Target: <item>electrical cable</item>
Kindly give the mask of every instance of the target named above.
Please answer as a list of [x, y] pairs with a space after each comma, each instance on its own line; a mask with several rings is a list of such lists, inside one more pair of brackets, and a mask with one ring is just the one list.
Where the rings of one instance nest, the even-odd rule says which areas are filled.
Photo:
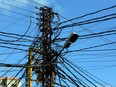
[[[61, 63], [62, 66], [65, 68], [74, 76], [72, 78], [74, 77], [74, 78], [76, 78], [79, 84], [82, 85], [83, 87], [85, 87], [85, 85], [87, 86], [88, 85], [78, 78], [76, 75], [71, 72], [71, 70], [66, 66], [65, 62], [64, 63]], [[60, 60], [60, 59], [59, 59]], [[82, 82], [82, 83], [81, 82]], [[83, 83], [83, 84], [82, 83]], [[84, 84], [85, 84], [85, 85]], [[89, 87], [89, 86], [88, 87]]]
[[20, 73], [24, 68], [22, 68], [13, 78], [10, 82], [9, 81], [6, 87], [7, 87], [11, 84], [9, 83], [13, 83], [12, 82]]
[[[89, 82], [90, 84], [89, 85], [91, 84], [96, 87], [96, 85], [91, 81], [85, 77], [79, 72], [75, 69], [73, 68], [69, 65], [70, 67], [76, 71], [76, 73], [78, 73], [81, 77], [82, 75], [82, 79], [83, 78]], [[84, 86], [82, 87], [86, 87], [82, 84], [80, 84]], [[66, 61], [65, 62], [67, 65]], [[62, 57], [61, 56], [61, 58], [62, 58]], [[64, 60], [64, 59], [63, 58], [63, 60]], [[86, 83], [86, 85], [87, 85], [87, 84]], [[88, 87], [89, 87], [90, 86], [88, 86]]]
[[0, 2], [2, 4], [12, 7], [25, 11], [32, 13], [37, 13], [33, 11], [32, 11], [22, 8], [12, 5], [8, 4], [9, 3]]
[[[30, 15], [23, 14], [15, 11], [9, 10], [5, 8], [1, 8], [0, 6], [0, 9], [6, 11], [14, 13], [20, 15], [27, 17], [30, 17]], [[31, 16], [32, 18], [36, 18], [37, 17]]]
[[65, 53], [75, 52], [82, 51], [89, 49], [96, 48], [109, 45], [114, 44], [116, 43], [115, 41], [113, 42], [107, 43], [99, 45], [88, 47], [77, 50], [69, 51]]
[[[11, 68], [2, 75], [1, 74], [0, 79], [2, 77], [12, 70], [14, 67]], [[22, 61], [28, 56], [26, 55], [25, 57], [20, 60], [17, 64], [18, 64]]]
[[[0, 34], [0, 35], [4, 37], [1, 38], [5, 37], [4, 38], [6, 37], [10, 39], [13, 38], [11, 39], [15, 38], [13, 39], [18, 39], [20, 38], [16, 36], [6, 35]], [[27, 39], [23, 38], [19, 41], [17, 42], [32, 42], [32, 40], [31, 39]], [[12, 42], [9, 40], [5, 40], [0, 38], [1, 41], [6, 42]]]
[[[13, 52], [10, 52], [6, 53], [0, 53], [0, 55], [4, 55], [11, 54]], [[12, 54], [19, 54], [24, 52], [15, 52]]]
[[11, 23], [8, 25], [0, 29], [0, 30], [3, 29], [4, 29], [10, 26], [15, 24], [20, 21], [24, 19], [26, 17], [23, 18]]
[[[8, 57], [10, 57], [12, 53], [13, 55], [14, 51], [17, 49], [15, 49], [11, 52], [11, 54], [10, 54], [3, 61], [2, 63], [9, 58]], [[4, 34], [16, 35], [16, 36], [22, 36], [22, 35], [12, 34], [12, 33], [4, 33]], [[30, 35], [32, 31], [33, 31], [35, 28], [32, 30], [28, 35]], [[22, 42], [18, 46], [20, 46], [20, 45]], [[2, 32], [3, 33], [3, 32]], [[30, 37], [30, 36], [29, 36]], [[27, 38], [27, 37], [26, 37]], [[19, 42], [19, 41], [18, 41]]]
[[[79, 22], [75, 22], [75, 23], [62, 26], [57, 28], [57, 27], [53, 29], [53, 30], [65, 28], [77, 26], [90, 24], [93, 23], [104, 21], [111, 20], [116, 18], [116, 13], [112, 13], [114, 14], [111, 14], [99, 17], [87, 20]], [[111, 17], [110, 18], [110, 16], [111, 16]]]
[[[107, 36], [105, 35], [99, 35], [99, 36], [97, 35], [92, 37], [92, 39], [94, 37], [98, 37], [103, 40], [107, 42], [113, 42], [105, 37], [103, 37], [103, 36]], [[87, 28], [85, 28], [81, 26], [78, 26], [84, 29], [85, 30], [89, 31], [91, 33], [95, 33], [93, 32]], [[107, 35], [112, 35], [116, 33], [110, 34], [108, 33]], [[97, 24], [94, 25], [90, 27], [88, 28], [90, 28], [96, 25]], [[69, 22], [73, 23], [75, 22], [71, 21]], [[64, 17], [62, 17], [65, 19], [68, 19]], [[112, 45], [116, 47], [113, 43]], [[90, 38], [91, 38], [91, 37], [87, 37]], [[102, 36], [101, 38], [100, 36], [101, 36]], [[83, 39], [85, 39], [84, 37]]]
[[30, 1], [39, 5], [44, 6], [45, 6], [45, 5], [39, 2], [32, 0], [28, 0], [26, 1]]
[[84, 39], [96, 37], [103, 36], [116, 34], [116, 30], [108, 30], [110, 31], [105, 31], [96, 33], [88, 34], [79, 36], [80, 39]]
[[[30, 31], [29, 35], [31, 33]], [[12, 66], [11, 70], [13, 68]], [[6, 71], [5, 75], [7, 73]], [[24, 59], [24, 58], [23, 57], [23, 59]]]
[[23, 35], [19, 38], [16, 40], [2, 40], [4, 41], [11, 42], [15, 42], [20, 40], [26, 35], [29, 30], [31, 26], [31, 21], [32, 21], [30, 17], [30, 23], [27, 29]]
[[[113, 6], [101, 9], [94, 12], [93, 12], [83, 15], [82, 16], [73, 18], [66, 21], [61, 22], [60, 24], [64, 23], [75, 20], [76, 19], [78, 19], [91, 15], [101, 12], [115, 8], [116, 8], [116, 5], [113, 5]], [[61, 16], [61, 15], [60, 14], [60, 16]]]
[[76, 68], [79, 69], [79, 70], [87, 75], [88, 74], [94, 77], [100, 81], [108, 85], [109, 85], [109, 84], [100, 79], [93, 75], [88, 72], [80, 67], [74, 64], [70, 61], [65, 58], [64, 57], [65, 61], [66, 61], [71, 64]]
[[18, 46], [30, 47], [30, 45], [20, 44], [10, 43], [12, 42], [8, 43], [10, 42], [0, 42], [0, 44], [14, 45], [15, 47], [15, 45]]
[[[116, 49], [100, 49], [98, 50], [81, 50], [81, 52], [88, 52], [93, 51], [100, 52], [104, 51], [102, 52], [112, 51], [116, 51]], [[76, 52], [76, 51], [75, 50], [75, 52]]]
[[[83, 73], [84, 74], [92, 80], [99, 84], [100, 85], [104, 87], [105, 87], [105, 86], [91, 77], [83, 71], [82, 71], [79, 69], [81, 72], [80, 74], [82, 77], [81, 73]], [[73, 69], [76, 71], [77, 71], [73, 66], [71, 66], [72, 63], [69, 64], [69, 61], [65, 58], [62, 59], [65, 61], [66, 65], [67, 64]], [[91, 83], [91, 81], [90, 81], [86, 78], [83, 76], [85, 79]], [[92, 83], [95, 87], [98, 87], [96, 85]], [[67, 62], [66, 63], [66, 61], [67, 61]], [[80, 72], [78, 72], [78, 73], [79, 73]]]
[[[12, 16], [5, 14], [0, 14], [2, 16], [8, 17], [13, 19], [17, 19], [19, 20], [21, 19], [13, 16]], [[21, 18], [22, 21], [26, 22], [30, 22], [31, 21], [25, 20]], [[35, 24], [37, 23], [33, 22], [31, 23]]]
[[[13, 68], [12, 66], [11, 70]], [[5, 75], [7, 73], [6, 71]], [[30, 33], [31, 33], [31, 32], [30, 31]], [[23, 59], [24, 59], [24, 58], [23, 57]]]
[[14, 49], [22, 51], [26, 51], [25, 52], [29, 50], [18, 48], [6, 46], [0, 46], [0, 47], [10, 49]]
[[72, 78], [65, 72], [64, 73], [64, 69], [63, 71], [59, 66], [59, 68], [57, 67], [60, 71], [66, 75], [75, 86], [79, 87], [79, 86], [76, 81]]
[[19, 37], [23, 36], [27, 38], [31, 38], [34, 39], [35, 37], [27, 35], [16, 34], [16, 33], [4, 32], [0, 31], [0, 35], [10, 35], [7, 37], [14, 36], [21, 36]]
[[34, 7], [34, 8], [36, 7], [30, 4], [25, 3], [17, 0], [12, 0], [15, 2], [25, 5], [30, 7]]
[[[14, 22], [8, 21], [9, 20], [0, 19], [1, 22], [12, 23], [13, 25]], [[24, 27], [28, 27], [26, 26], [15, 22], [15, 24], [16, 25]]]

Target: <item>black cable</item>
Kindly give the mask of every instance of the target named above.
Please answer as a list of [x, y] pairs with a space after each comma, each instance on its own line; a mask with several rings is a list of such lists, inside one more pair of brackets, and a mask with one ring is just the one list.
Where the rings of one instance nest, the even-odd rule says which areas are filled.
[[65, 61], [66, 61], [71, 64], [76, 68], [80, 70], [81, 72], [85, 73], [85, 75], [89, 74], [90, 75], [102, 82], [108, 85], [108, 83], [107, 83], [95, 76], [91, 74], [85, 70], [78, 66], [74, 64], [70, 61], [65, 58], [64, 57]]
[[[30, 22], [30, 21], [22, 19], [12, 16], [5, 14], [0, 14], [2, 16], [9, 17], [9, 18], [21, 20], [25, 22]], [[35, 24], [37, 23], [33, 22], [31, 23]]]
[[[66, 65], [65, 62], [61, 63], [62, 66], [67, 69], [74, 76], [74, 78], [76, 78], [79, 84], [82, 85], [83, 87], [85, 87], [85, 85], [87, 86], [88, 85], [78, 78]], [[82, 83], [84, 83], [83, 85]], [[62, 56], [61, 59], [62, 59]], [[60, 59], [59, 60], [60, 60]], [[73, 78], [73, 77], [72, 78]], [[81, 82], [82, 82], [82, 83]], [[85, 85], [84, 85], [85, 84]], [[88, 87], [89, 87], [89, 86]]]
[[3, 44], [12, 45], [16, 46], [14, 45], [18, 46], [29, 47], [30, 47], [30, 45], [20, 44], [13, 43], [9, 42], [1, 42], [0, 40], [0, 44]]
[[27, 35], [22, 34], [24, 35], [14, 33], [4, 32], [0, 31], [0, 35], [5, 34], [6, 35], [10, 35], [7, 37], [14, 36], [20, 36], [21, 37], [22, 36], [27, 38], [31, 38], [34, 39], [35, 37]]
[[[6, 72], [8, 70], [0, 70], [0, 72]], [[20, 70], [11, 70], [13, 71], [8, 71], [11, 72], [15, 72]]]
[[109, 33], [107, 34], [116, 32], [116, 30], [107, 30], [109, 31], [105, 31], [96, 33], [88, 34], [80, 36], [78, 37], [82, 37], [91, 36], [103, 34], [105, 34]]
[[14, 49], [22, 51], [26, 51], [25, 52], [29, 50], [18, 48], [6, 46], [0, 46], [1, 47], [3, 48]]
[[[28, 63], [23, 67], [24, 68]], [[12, 68], [13, 68], [13, 67], [12, 66]]]
[[[30, 17], [30, 15], [23, 14], [15, 11], [9, 10], [5, 8], [1, 8], [1, 6], [0, 9], [2, 9], [2, 10], [14, 13], [20, 15], [27, 17]], [[36, 18], [37, 17], [31, 16], [32, 18]]]
[[70, 87], [68, 83], [64, 80], [61, 78], [61, 79], [66, 85], [66, 87]]
[[[104, 8], [100, 10], [86, 14], [79, 17], [77, 17], [70, 19], [66, 21], [61, 22], [60, 24], [64, 23], [75, 20], [76, 19], [78, 19], [91, 15], [101, 12], [111, 9], [116, 8], [116, 5], [113, 5], [113, 6], [106, 8]], [[61, 16], [61, 15], [60, 14], [60, 16]]]
[[77, 52], [75, 51], [79, 52], [77, 51], [83, 51], [89, 49], [96, 48], [109, 45], [114, 44], [116, 43], [116, 41], [112, 42], [99, 45], [89, 47], [80, 49], [78, 50], [76, 50], [65, 52], [64, 53]]
[[[104, 51], [102, 52], [112, 51], [116, 51], [116, 49], [99, 49], [97, 50], [81, 50], [81, 52], [88, 52], [93, 51], [100, 52]], [[75, 52], [76, 52], [76, 51], [75, 50]]]
[[60, 76], [59, 79], [59, 85], [62, 87], [61, 80]]
[[[92, 80], [104, 87], [105, 87], [105, 86], [91, 77], [83, 71], [79, 69], [80, 71]], [[69, 62], [70, 61], [65, 58], [63, 58], [66, 64], [67, 63], [70, 67], [76, 71], [78, 71], [72, 66], [73, 64]], [[92, 83], [89, 79], [85, 78], [82, 74], [78, 72], [80, 75], [92, 84], [96, 87], [98, 87], [96, 85]], [[66, 61], [67, 61], [68, 62], [66, 62]], [[71, 66], [71, 64], [72, 64], [72, 65]]]
[[9, 3], [0, 2], [2, 4], [12, 7], [25, 11], [33, 13], [37, 13], [36, 12], [32, 11], [22, 8], [12, 5], [8, 4]]
[[[71, 68], [76, 71], [79, 75], [91, 84], [96, 87], [97, 87], [95, 84], [83, 75], [82, 74], [82, 73], [73, 68], [73, 67], [64, 60], [64, 58], [60, 57], [61, 58], [62, 58], [67, 65], [71, 67], [69, 68]], [[81, 85], [82, 85], [82, 84], [81, 83]], [[86, 85], [87, 85], [87, 84], [86, 83]], [[84, 85], [83, 84], [83, 86], [84, 86]], [[88, 87], [89, 87], [89, 86], [88, 85]]]
[[[25, 67], [26, 66], [27, 66], [30, 60], [21, 68], [21, 69], [15, 76], [8, 84], [7, 86], [12, 82], [15, 77], [16, 79], [16, 75], [17, 77], [20, 73]], [[17, 65], [17, 64], [16, 63], [16, 65]], [[13, 67], [12, 66], [12, 68], [13, 68]]]
[[20, 40], [26, 35], [29, 30], [31, 26], [31, 23], [32, 21], [30, 17], [30, 23], [27, 29], [23, 35], [19, 38], [16, 40], [2, 40], [4, 41], [11, 42], [15, 42]]
[[22, 68], [13, 78], [10, 82], [9, 81], [6, 87], [10, 85], [11, 82], [12, 84], [12, 82], [20, 73], [24, 68]]
[[[58, 68], [56, 68], [57, 73], [56, 73], [59, 78], [60, 79], [69, 87], [70, 87], [66, 81], [62, 79], [64, 78], [61, 77], [61, 75], [64, 77], [58, 70]], [[60, 82], [60, 84], [61, 84], [61, 83]]]
[[84, 60], [79, 61], [81, 60], [77, 61], [79, 60], [75, 61], [76, 62], [93, 62], [91, 63], [100, 62], [116, 62], [116, 60], [101, 60], [103, 61], [94, 60], [88, 61], [90, 60], [82, 61]]
[[[10, 24], [14, 23], [14, 22], [10, 21], [9, 22], [7, 18], [7, 20], [1, 19], [0, 20], [1, 22], [12, 23]], [[23, 27], [27, 27], [27, 26], [20, 24], [15, 22], [15, 23], [15, 25], [22, 26]]]
[[[12, 51], [11, 54], [8, 55], [8, 56], [4, 59], [2, 63], [12, 54], [13, 54], [16, 49], [15, 49]], [[17, 34], [12, 34], [12, 33], [4, 33], [5, 34], [15, 35], [18, 36]], [[33, 30], [36, 29], [34, 28], [28, 35], [30, 35]], [[23, 42], [20, 43], [18, 46], [20, 46], [21, 43]], [[3, 33], [3, 32], [2, 32]], [[20, 36], [20, 35], [19, 35]], [[21, 35], [22, 36], [22, 35]], [[26, 37], [27, 38], [27, 37]], [[19, 41], [18, 41], [19, 42]]]
[[[1, 74], [0, 79], [2, 77], [12, 70], [14, 67], [11, 68], [2, 75]], [[25, 57], [20, 60], [17, 64], [18, 64], [22, 61], [28, 56], [26, 55]]]
[[14, 22], [13, 22], [6, 26], [0, 29], [4, 29], [12, 25], [16, 24], [16, 22], [18, 22], [24, 19], [26, 17], [22, 17], [24, 18], [17, 20]]
[[[10, 52], [6, 53], [0, 53], [0, 55], [4, 55], [11, 54], [13, 52]], [[23, 52], [15, 52], [12, 54], [18, 54]]]
[[35, 8], [35, 6], [29, 4], [16, 0], [11, 0], [13, 1], [24, 5]]
[[64, 73], [64, 69], [63, 71], [60, 67], [57, 67], [60, 71], [66, 75], [70, 80], [70, 82], [72, 82], [75, 86], [79, 87], [79, 86], [76, 81], [72, 78], [65, 72]]
[[[98, 37], [103, 40], [107, 42], [112, 42], [112, 41], [104, 37], [99, 37], [101, 36], [112, 35], [116, 33], [111, 33], [113, 34], [109, 33], [107, 34], [101, 35], [97, 36], [99, 35], [93, 36], [92, 35], [92, 38], [97, 37]], [[95, 33], [93, 32], [88, 29], [81, 26], [78, 27], [84, 28], [83, 29], [88, 31], [92, 33]], [[91, 38], [91, 37], [84, 37], [86, 38], [82, 38], [82, 39]], [[73, 23], [75, 22], [71, 21], [69, 22]], [[96, 25], [96, 24], [92, 26], [90, 26], [92, 27]], [[66, 19], [68, 18], [62, 17]], [[101, 33], [105, 33], [107, 32], [103, 32]], [[112, 45], [116, 47], [116, 46], [112, 44]], [[106, 17], [108, 16], [103, 16]], [[113, 15], [115, 15], [114, 13]], [[89, 27], [89, 28], [90, 28], [90, 27]]]
[[[0, 34], [0, 35], [4, 37], [1, 38], [5, 37], [4, 38], [6, 37], [10, 39], [10, 38], [19, 39], [19, 37], [17, 36], [12, 35], [8, 34], [10, 35]], [[19, 41], [17, 42], [32, 42], [34, 40], [23, 38]], [[5, 40], [0, 38], [1, 41], [6, 42], [12, 42], [12, 40]], [[23, 36], [23, 35], [22, 34], [22, 36]], [[29, 37], [28, 36], [28, 38], [29, 38]]]
[[[53, 30], [65, 28], [77, 26], [89, 24], [98, 22], [105, 21], [109, 20], [114, 19], [116, 18], [116, 13], [112, 13], [114, 14], [107, 15], [100, 17], [95, 18], [83, 21], [74, 23], [72, 24], [65, 25], [57, 28], [54, 28]], [[111, 16], [111, 17], [110, 18], [110, 16]]]
[[36, 1], [32, 0], [28, 0], [26, 1], [30, 1], [34, 3], [35, 3], [44, 7], [45, 5]]
[[17, 80], [16, 80], [15, 84], [19, 83], [24, 77], [24, 76], [26, 72], [24, 70], [24, 72], [21, 77]]
[[116, 30], [111, 30], [107, 31], [101, 32], [96, 33], [83, 35], [79, 36], [79, 39], [84, 39], [97, 37], [101, 36], [114, 35], [116, 34]]
[[[102, 34], [98, 36], [98, 35], [91, 36], [79, 38], [82, 39], [86, 39], [98, 37], [103, 36], [116, 35], [116, 33], [106, 33], [108, 34], [103, 34], [102, 36]], [[111, 40], [110, 42], [112, 42]]]
[[97, 70], [101, 69], [112, 68], [116, 67], [116, 65], [106, 65], [108, 66], [103, 66], [99, 68], [95, 68], [95, 67], [89, 70]]

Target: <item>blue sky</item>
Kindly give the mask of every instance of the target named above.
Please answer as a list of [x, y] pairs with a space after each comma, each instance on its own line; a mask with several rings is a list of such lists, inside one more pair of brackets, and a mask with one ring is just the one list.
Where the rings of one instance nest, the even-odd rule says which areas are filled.
[[[116, 64], [115, 63], [115, 56], [110, 56], [109, 53], [114, 55], [116, 53], [115, 51], [101, 52], [79, 52], [78, 50], [78, 52], [67, 55], [66, 58], [73, 61], [73, 62], [82, 67], [86, 70], [93, 74], [94, 75], [100, 78], [106, 82], [110, 84], [114, 87], [116, 87], [116, 81], [114, 77], [116, 72], [115, 70], [115, 66], [111, 66]], [[66, 0], [64, 1], [56, 1], [57, 5], [61, 8], [58, 10], [60, 13], [60, 14], [68, 19], [76, 17], [89, 13], [99, 10], [103, 8], [109, 7], [116, 4], [114, 0], [94, 0], [89, 0], [85, 1], [81, 0], [76, 1], [70, 0]], [[85, 28], [85, 30], [78, 26], [77, 27], [69, 28], [65, 29], [63, 35], [68, 35], [70, 31], [71, 32], [73, 31], [78, 33], [80, 35], [93, 33], [102, 31], [106, 31], [105, 28], [109, 28], [115, 26], [115, 19], [113, 20], [104, 22], [96, 23], [88, 25], [81, 26]], [[76, 43], [70, 48], [68, 49], [77, 49], [91, 46], [98, 45], [104, 43], [106, 43], [110, 41], [115, 41], [116, 36], [114, 35], [111, 36], [101, 37], [98, 38], [88, 39], [84, 41], [82, 41], [78, 40], [77, 43]], [[90, 19], [95, 17], [99, 17], [105, 15], [112, 14], [110, 13], [115, 13], [116, 9], [112, 9], [93, 15], [89, 16], [79, 20], [75, 20], [74, 22], [82, 21], [83, 20]], [[115, 48], [115, 44], [110, 46], [100, 47], [103, 48]], [[105, 68], [104, 65], [108, 65], [109, 66]], [[100, 49], [100, 48], [96, 48], [96, 49]], [[110, 61], [110, 60], [114, 60], [114, 61]], [[82, 32], [78, 32], [81, 31], [82, 29]], [[106, 59], [106, 63], [105, 61]]]
[[[37, 28], [36, 25], [37, 21], [32, 17], [37, 17], [34, 12], [40, 12], [36, 8], [35, 10], [34, 6], [38, 6], [38, 7], [42, 6], [38, 3], [41, 3], [45, 5], [47, 5], [53, 8], [53, 10], [62, 16], [60, 20], [60, 21], [64, 21], [67, 20], [62, 17], [69, 19], [81, 16], [85, 14], [89, 13], [105, 8], [110, 7], [116, 4], [116, 1], [114, 0], [66, 0], [65, 1], [61, 0], [33, 0], [35, 2], [32, 2], [32, 0], [17, 0], [23, 3], [16, 2], [15, 0], [0, 0], [0, 2], [3, 2], [12, 5], [12, 6], [9, 6], [2, 3], [0, 3], [0, 31], [5, 32], [9, 32], [13, 33], [22, 34], [23, 35], [29, 25], [30, 18], [33, 22], [30, 29], [27, 34], [28, 35], [32, 30], [31, 36], [35, 36], [39, 33], [37, 33], [38, 26]], [[115, 57], [116, 55], [116, 51], [114, 50], [110, 50], [112, 51], [80, 51], [68, 54], [64, 57], [70, 60], [77, 65], [81, 67], [97, 77], [108, 83], [113, 87], [116, 87], [116, 81], [115, 77], [116, 73], [116, 61]], [[115, 19], [107, 21], [96, 23], [68, 28], [64, 29], [63, 30], [60, 36], [61, 37], [67, 37], [69, 36], [71, 32], [75, 32], [79, 34], [79, 36], [100, 32], [106, 31], [109, 30], [116, 30], [114, 27], [116, 27], [115, 23], [116, 21]], [[115, 34], [113, 35], [105, 36], [94, 38], [87, 39], [81, 40], [83, 39], [78, 39], [76, 43], [72, 44], [70, 48], [67, 50], [78, 50], [80, 49], [98, 45], [116, 41], [116, 36]], [[21, 53], [13, 54], [9, 56], [9, 54], [7, 55], [0, 55], [0, 61], [1, 61], [5, 63], [16, 63], [28, 53], [21, 51]], [[101, 12], [97, 14], [92, 15], [82, 18], [78, 20], [74, 20], [73, 22], [77, 22], [86, 20], [111, 14], [116, 12], [116, 8]], [[92, 49], [92, 50], [109, 49], [114, 49], [116, 48], [116, 44], [106, 46]], [[19, 52], [20, 52], [16, 50], [14, 51], [10, 49], [2, 48], [0, 48], [0, 53]], [[2, 38], [9, 41], [9, 38], [10, 37], [6, 37], [0, 36], [0, 38]], [[29, 10], [27, 11], [22, 10], [14, 7], [13, 6], [17, 6], [17, 7]], [[7, 70], [10, 68], [1, 68], [1, 70]], [[30, 45], [30, 43], [23, 42], [22, 44], [25, 44]], [[23, 59], [25, 60], [21, 62], [24, 63], [27, 61], [27, 59]], [[12, 72], [12, 76], [16, 74]], [[67, 23], [65, 24], [71, 24], [71, 22]], [[26, 46], [24, 49], [28, 49]], [[32, 13], [28, 11], [33, 11]], [[22, 47], [18, 46], [20, 47], [18, 48], [24, 48]], [[16, 17], [14, 18], [10, 18], [12, 17]], [[15, 40], [14, 39], [10, 39], [11, 40]], [[12, 16], [11, 17], [7, 17], [10, 16]], [[17, 43], [20, 44], [20, 42]], [[60, 44], [63, 45], [63, 43]], [[4, 46], [3, 43], [2, 46]], [[32, 16], [31, 18], [29, 17]]]

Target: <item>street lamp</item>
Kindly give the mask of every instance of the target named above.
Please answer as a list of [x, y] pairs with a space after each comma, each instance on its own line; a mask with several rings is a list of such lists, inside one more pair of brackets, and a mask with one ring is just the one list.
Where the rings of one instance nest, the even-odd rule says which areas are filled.
[[78, 39], [79, 35], [75, 32], [71, 33], [64, 45], [64, 48], [67, 48]]

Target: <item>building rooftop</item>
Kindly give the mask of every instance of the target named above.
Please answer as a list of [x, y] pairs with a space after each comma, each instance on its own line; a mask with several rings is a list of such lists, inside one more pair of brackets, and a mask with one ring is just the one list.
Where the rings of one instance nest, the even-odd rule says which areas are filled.
[[4, 78], [0, 78], [0, 80], [13, 80], [11, 79], [16, 80], [20, 80], [20, 79], [8, 76]]

